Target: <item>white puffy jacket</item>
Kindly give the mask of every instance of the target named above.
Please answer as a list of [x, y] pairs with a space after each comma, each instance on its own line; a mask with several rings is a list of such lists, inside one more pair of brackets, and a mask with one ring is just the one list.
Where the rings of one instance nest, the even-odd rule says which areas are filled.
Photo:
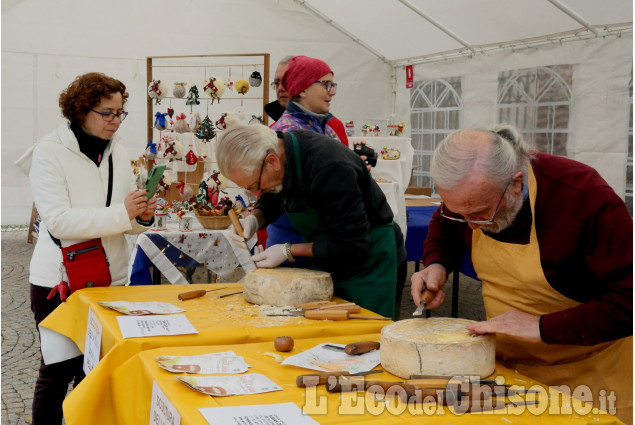
[[[107, 146], [99, 167], [80, 151], [78, 142], [68, 123], [64, 123], [28, 150], [16, 163], [29, 177], [34, 200], [41, 219], [38, 239], [30, 264], [30, 283], [45, 287], [53, 287], [67, 276], [63, 270], [61, 251], [51, 238], [48, 231], [61, 241], [63, 247], [90, 239], [101, 238], [110, 266], [113, 286], [127, 284], [127, 268], [129, 255], [124, 233], [141, 233], [148, 229], [129, 218], [123, 202], [128, 193], [135, 188], [129, 159], [124, 148], [117, 145], [118, 138], [116, 134]], [[106, 207], [109, 168], [107, 159], [111, 154], [113, 158], [113, 187], [110, 207]]]

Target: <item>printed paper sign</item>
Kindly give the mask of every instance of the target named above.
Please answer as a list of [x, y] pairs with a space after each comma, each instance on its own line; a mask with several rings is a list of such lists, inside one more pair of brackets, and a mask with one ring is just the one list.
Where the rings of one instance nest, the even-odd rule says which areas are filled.
[[299, 407], [291, 402], [267, 405], [249, 405], [225, 407], [201, 408], [199, 410], [209, 424], [239, 424], [262, 425], [320, 425], [309, 416], [303, 413]]
[[189, 321], [185, 315], [155, 315], [151, 316], [118, 316], [117, 318], [123, 338], [158, 336], [190, 334], [196, 334], [198, 332]]
[[163, 314], [177, 313], [187, 311], [170, 303], [158, 302], [136, 302], [115, 301], [111, 302], [99, 302], [103, 307], [108, 308], [127, 315], [140, 315]]
[[83, 370], [86, 375], [96, 366], [100, 359], [100, 351], [102, 330], [102, 326], [91, 308], [89, 308], [87, 324], [87, 328], [84, 349], [84, 353]]
[[234, 373], [242, 373], [247, 371], [250, 366], [246, 364], [242, 356], [238, 356], [231, 351], [216, 353], [211, 353], [195, 356], [159, 356], [156, 358], [160, 367], [171, 372], [180, 373], [184, 372], [188, 373], [209, 374]]
[[151, 407], [149, 425], [179, 425], [181, 422], [181, 418], [179, 413], [155, 381], [153, 381]]
[[186, 385], [200, 392], [213, 396], [225, 396], [253, 394], [276, 391], [280, 391], [283, 389], [263, 374], [253, 374], [249, 374], [234, 376], [212, 376], [194, 377], [178, 376], [177, 378]]
[[327, 372], [344, 371], [349, 372], [352, 374], [371, 370], [380, 363], [380, 353], [378, 349], [361, 355], [348, 355], [344, 352], [339, 352], [321, 348], [325, 345], [332, 345], [344, 348], [346, 345], [330, 343], [324, 343], [293, 356], [287, 358], [281, 363], [284, 365], [292, 365], [314, 370]]

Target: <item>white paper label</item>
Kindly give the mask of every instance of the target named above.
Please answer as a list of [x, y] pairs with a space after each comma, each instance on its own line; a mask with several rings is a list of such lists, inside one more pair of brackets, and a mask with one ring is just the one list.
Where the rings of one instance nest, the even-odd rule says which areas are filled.
[[83, 370], [86, 375], [97, 365], [100, 359], [100, 350], [101, 344], [102, 326], [93, 311], [89, 308], [85, 341], [84, 350]]
[[179, 425], [181, 422], [181, 417], [177, 410], [169, 400], [155, 381], [153, 381], [152, 396], [150, 416], [149, 425]]
[[319, 425], [319, 423], [304, 413], [298, 406], [291, 402], [267, 405], [249, 405], [225, 407], [205, 408], [198, 409], [209, 424], [239, 424], [262, 425]]
[[123, 338], [141, 337], [174, 335], [191, 334], [199, 333], [189, 321], [185, 315], [153, 315], [151, 316], [118, 316], [117, 318]]

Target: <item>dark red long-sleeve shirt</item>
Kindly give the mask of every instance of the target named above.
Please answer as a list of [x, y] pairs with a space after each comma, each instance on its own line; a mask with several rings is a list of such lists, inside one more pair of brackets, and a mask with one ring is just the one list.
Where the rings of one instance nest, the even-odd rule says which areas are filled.
[[[538, 153], [531, 163], [537, 181], [537, 195], [535, 209], [536, 230], [542, 267], [548, 282], [556, 291], [583, 304], [576, 307], [544, 315], [542, 321], [542, 340], [548, 343], [590, 345], [632, 335], [633, 325], [633, 222], [623, 201], [592, 167], [567, 158]], [[433, 216], [424, 246], [423, 264], [441, 263], [449, 270], [453, 258], [460, 250], [471, 247], [472, 232], [466, 224], [444, 219], [437, 210]], [[502, 242], [528, 244], [532, 213], [527, 199], [513, 225], [501, 233], [487, 235]]]

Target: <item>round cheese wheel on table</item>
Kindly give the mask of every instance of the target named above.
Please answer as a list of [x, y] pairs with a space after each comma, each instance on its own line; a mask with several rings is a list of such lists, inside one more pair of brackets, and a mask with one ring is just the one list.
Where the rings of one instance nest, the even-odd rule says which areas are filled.
[[330, 273], [298, 268], [262, 268], [253, 270], [247, 273], [244, 279], [243, 288], [244, 297], [250, 303], [262, 305], [285, 306], [314, 301], [329, 301], [333, 295], [333, 283]]
[[482, 378], [488, 376], [495, 370], [495, 335], [488, 335], [470, 336], [465, 326], [474, 322], [466, 319], [448, 318], [418, 318], [398, 321], [384, 327], [381, 332], [380, 359], [383, 368], [394, 375], [407, 379], [413, 374], [418, 375], [478, 376]]

